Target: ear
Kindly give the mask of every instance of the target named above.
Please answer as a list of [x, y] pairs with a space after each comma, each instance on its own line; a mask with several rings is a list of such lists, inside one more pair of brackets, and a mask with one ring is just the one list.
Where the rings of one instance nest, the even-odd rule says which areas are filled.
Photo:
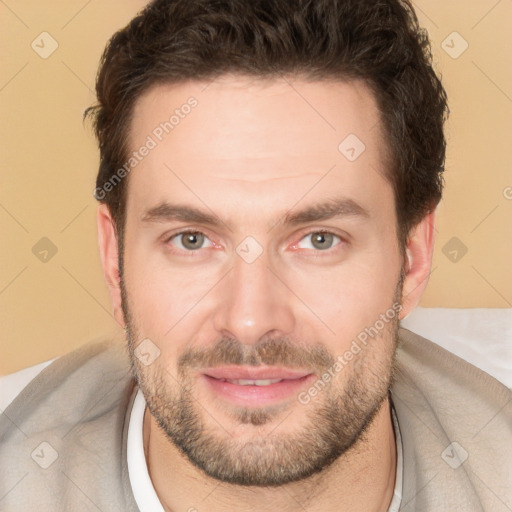
[[118, 251], [117, 234], [115, 228], [115, 224], [108, 208], [104, 203], [99, 206], [97, 217], [98, 241], [101, 262], [104, 275], [112, 302], [114, 313], [114, 318], [121, 327], [125, 328], [125, 321], [121, 305], [121, 293], [119, 267]]
[[412, 230], [409, 236], [407, 243], [404, 265], [405, 276], [403, 284], [402, 295], [402, 309], [400, 313], [400, 319], [405, 318], [418, 304], [427, 286], [431, 270], [435, 237], [435, 220], [436, 211], [434, 210], [426, 215]]

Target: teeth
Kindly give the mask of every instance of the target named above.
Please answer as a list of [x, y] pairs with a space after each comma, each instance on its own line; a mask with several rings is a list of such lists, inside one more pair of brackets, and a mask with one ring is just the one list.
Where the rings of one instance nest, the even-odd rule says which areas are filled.
[[283, 380], [284, 379], [263, 379], [259, 380], [239, 379], [234, 380], [230, 379], [225, 379], [225, 381], [234, 384], [246, 386], [247, 385], [265, 386], [279, 382]]

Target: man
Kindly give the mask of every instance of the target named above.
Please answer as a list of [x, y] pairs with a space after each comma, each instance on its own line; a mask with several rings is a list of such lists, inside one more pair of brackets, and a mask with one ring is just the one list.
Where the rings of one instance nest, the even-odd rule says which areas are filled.
[[439, 347], [399, 327], [399, 323], [417, 304], [427, 284], [434, 242], [434, 212], [441, 196], [445, 146], [443, 123], [447, 110], [445, 93], [431, 66], [428, 42], [408, 1], [343, 0], [257, 1], [156, 0], [111, 40], [103, 57], [97, 83], [98, 105], [88, 112], [94, 119], [101, 160], [97, 183], [99, 248], [117, 322], [126, 329], [128, 350], [111, 343], [89, 345], [50, 364], [22, 391], [1, 417], [2, 505], [4, 510], [287, 511], [510, 510], [511, 394], [505, 386]]

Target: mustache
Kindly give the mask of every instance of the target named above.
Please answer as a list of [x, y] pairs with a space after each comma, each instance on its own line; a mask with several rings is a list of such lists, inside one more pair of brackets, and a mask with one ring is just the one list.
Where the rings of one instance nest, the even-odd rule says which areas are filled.
[[191, 367], [213, 367], [223, 365], [229, 365], [260, 366], [264, 365], [273, 366], [283, 366], [296, 369], [314, 368], [324, 372], [334, 365], [336, 360], [324, 346], [319, 344], [309, 347], [303, 345], [284, 337], [265, 339], [253, 345], [245, 345], [233, 338], [223, 337], [211, 347], [198, 349], [192, 347], [186, 350], [178, 359], [177, 367], [180, 372]]

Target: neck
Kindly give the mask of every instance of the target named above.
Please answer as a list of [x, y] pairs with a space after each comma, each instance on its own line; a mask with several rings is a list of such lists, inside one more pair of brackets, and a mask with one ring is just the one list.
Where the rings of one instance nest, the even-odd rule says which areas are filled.
[[210, 477], [194, 466], [167, 438], [147, 409], [145, 413], [143, 430], [144, 448], [150, 476], [158, 496], [167, 512], [182, 510], [218, 512], [235, 507], [240, 511], [262, 512], [280, 510], [284, 512], [306, 509], [310, 512], [322, 511], [353, 512], [386, 512], [393, 497], [396, 471], [396, 445], [388, 399], [383, 404], [365, 433], [353, 447], [322, 472], [300, 481], [277, 487], [248, 487], [224, 483]]

